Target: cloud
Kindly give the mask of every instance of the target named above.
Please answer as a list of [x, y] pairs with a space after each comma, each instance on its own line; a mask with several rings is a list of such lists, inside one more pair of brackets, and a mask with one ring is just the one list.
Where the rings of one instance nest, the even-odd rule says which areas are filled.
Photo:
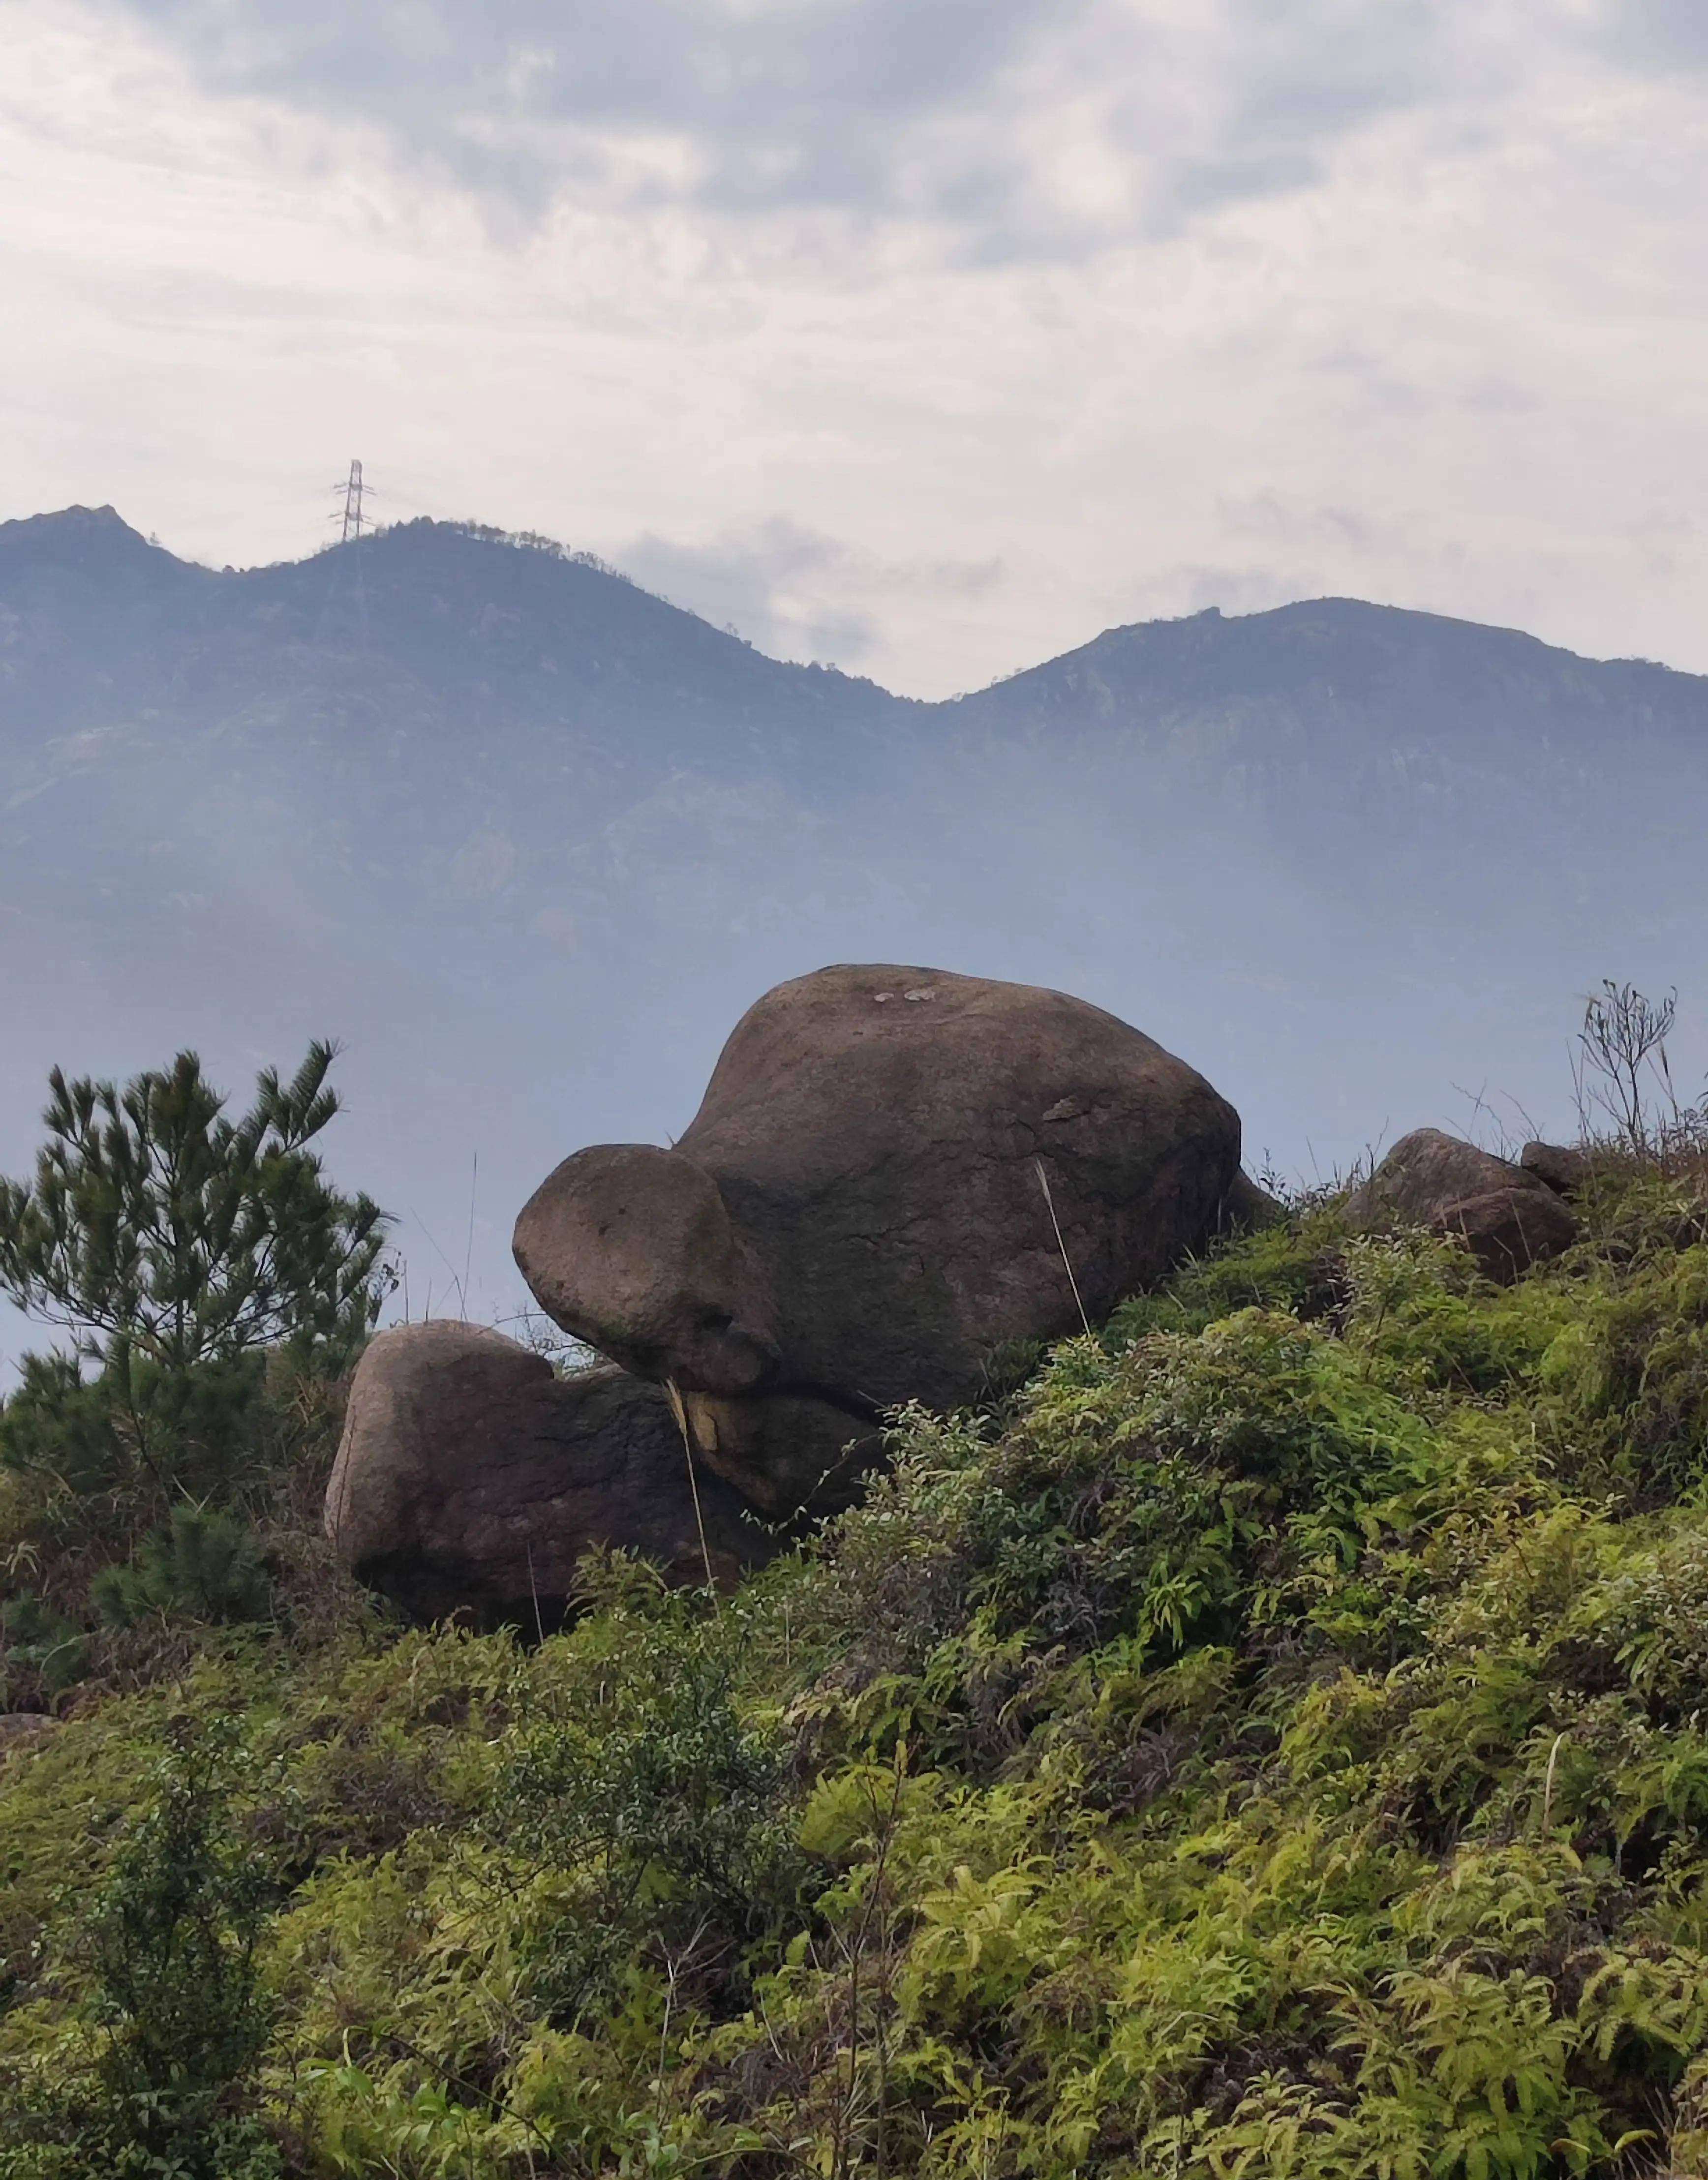
[[983, 598], [1001, 581], [1000, 559], [888, 560], [785, 517], [726, 526], [703, 542], [685, 542], [645, 533], [619, 551], [618, 562], [643, 586], [741, 636], [772, 656], [859, 669], [879, 641], [886, 608], [902, 597], [951, 602]]
[[1695, 271], [1708, 154], [1699, 0], [1, 0], [0, 184], [8, 192], [0, 273], [23, 338], [0, 356], [0, 412], [11, 451], [8, 511], [102, 500], [213, 564], [293, 554], [324, 537], [325, 486], [360, 451], [388, 514], [471, 515], [584, 545], [770, 652], [834, 661], [913, 694], [950, 694], [1132, 619], [1329, 590], [1525, 625], [1575, 647], [1705, 663], [1700, 599], [1708, 536], [1694, 517], [1708, 328]]
[[[917, 129], [981, 96], [1017, 61], [1046, 18], [1045, 0], [581, 0], [570, 19], [557, 0], [497, 0], [475, 9], [457, 0], [302, 1], [285, 10], [266, 0], [120, 0], [190, 53], [204, 78], [229, 91], [263, 94], [378, 129], [398, 146], [477, 190], [538, 201], [561, 193], [580, 199], [698, 202], [743, 211], [785, 204], [872, 206], [906, 198]], [[1056, 0], [1061, 21], [1087, 12], [1090, 0]], [[983, 161], [960, 159], [950, 190]]]
[[1396, 110], [1442, 104], [1457, 117], [1496, 102], [1557, 49], [1590, 44], [1634, 67], [1708, 52], [1699, 0], [580, 0], [572, 12], [552, 0], [111, 0], [174, 42], [207, 82], [377, 134], [398, 153], [492, 204], [535, 213], [558, 201], [587, 208], [686, 204], [726, 216], [804, 215], [923, 224], [974, 259], [1062, 256], [1141, 231], [1164, 231], [1226, 202], [1287, 194], [1311, 184], [1347, 135]]
[[1697, 0], [1604, 0], [1593, 12], [1594, 27], [1601, 47], [1613, 58], [1637, 66], [1663, 69], [1708, 67], [1708, 14]]

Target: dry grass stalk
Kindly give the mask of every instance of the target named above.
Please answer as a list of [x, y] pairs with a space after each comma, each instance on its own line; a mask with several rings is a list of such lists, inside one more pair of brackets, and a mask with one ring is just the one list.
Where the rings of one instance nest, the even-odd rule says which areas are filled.
[[1088, 1337], [1092, 1329], [1066, 1245], [1047, 1174], [1042, 1159], [1034, 1159], [1035, 1169], [1050, 1217], [1059, 1249], [1075, 1302], [1080, 1314], [1084, 1332]]
[[684, 1402], [675, 1379], [665, 1380], [666, 1393], [682, 1440], [708, 1589], [716, 1609], [717, 1590], [713, 1573], [697, 1485], [697, 1477], [694, 1461], [692, 1436]]

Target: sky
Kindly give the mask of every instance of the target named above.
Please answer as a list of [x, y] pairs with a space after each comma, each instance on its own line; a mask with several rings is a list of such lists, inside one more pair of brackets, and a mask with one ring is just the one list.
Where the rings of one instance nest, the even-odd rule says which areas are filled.
[[0, 0], [0, 517], [105, 502], [179, 553], [222, 565], [299, 556], [325, 539], [333, 482], [361, 457], [382, 517], [465, 516], [563, 538], [780, 656], [826, 660], [920, 696], [976, 687], [1123, 621], [1338, 592], [1521, 626], [1578, 650], [1708, 669], [1703, 482], [1708, 458], [1708, 13], [1697, 0]]

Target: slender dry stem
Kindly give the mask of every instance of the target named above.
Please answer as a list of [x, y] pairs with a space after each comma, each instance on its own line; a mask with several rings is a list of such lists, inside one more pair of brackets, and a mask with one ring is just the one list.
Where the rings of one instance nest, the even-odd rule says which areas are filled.
[[1042, 1159], [1034, 1159], [1035, 1169], [1050, 1214], [1072, 1292], [1081, 1318], [1084, 1331], [1088, 1336], [1092, 1329], [1066, 1248], [1047, 1174]]
[[531, 1543], [526, 1543], [526, 1559], [530, 1583], [531, 1595], [537, 1630], [537, 1639], [543, 1644], [543, 1618], [532, 1561]]
[[675, 1379], [665, 1380], [666, 1393], [682, 1440], [708, 1589], [717, 1610], [717, 1595], [704, 1525], [693, 1455], [692, 1438], [684, 1401]]
[[1562, 1731], [1556, 1735], [1551, 1747], [1546, 1768], [1542, 1819], [1542, 1828], [1545, 1833], [1551, 1829], [1552, 1803], [1557, 1759], [1560, 1749], [1567, 1736]]

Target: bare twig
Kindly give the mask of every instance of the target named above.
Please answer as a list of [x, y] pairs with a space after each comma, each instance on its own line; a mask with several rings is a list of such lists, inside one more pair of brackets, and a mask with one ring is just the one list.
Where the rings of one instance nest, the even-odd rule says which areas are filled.
[[[1641, 1155], [1650, 1148], [1651, 1131], [1663, 1140], [1681, 1118], [1667, 1054], [1667, 1041], [1676, 1019], [1677, 988], [1658, 1001], [1651, 1000], [1634, 985], [1604, 978], [1601, 994], [1589, 996], [1577, 1044], [1595, 1082], [1579, 1076], [1579, 1083], [1609, 1115], [1633, 1152]], [[1662, 1107], [1651, 1123], [1645, 1076], [1652, 1076], [1661, 1088]]]
[[464, 1318], [468, 1314], [467, 1300], [468, 1296], [476, 1216], [476, 1206], [478, 1175], [478, 1150], [473, 1153], [469, 1215], [466, 1235], [465, 1263], [461, 1288]]

